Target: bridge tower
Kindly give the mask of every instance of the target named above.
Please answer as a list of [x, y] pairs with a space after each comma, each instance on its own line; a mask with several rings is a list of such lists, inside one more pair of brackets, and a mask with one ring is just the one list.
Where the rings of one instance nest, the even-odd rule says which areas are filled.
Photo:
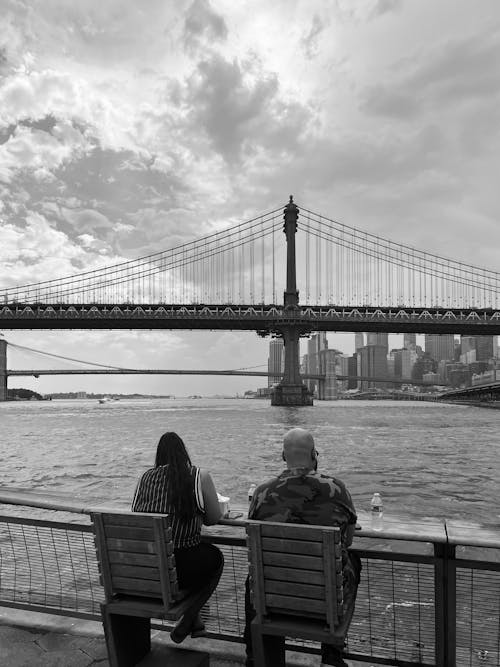
[[0, 339], [0, 401], [7, 401], [7, 341], [1, 338]]
[[[300, 329], [294, 325], [282, 326], [277, 332], [283, 337], [285, 354], [284, 363], [284, 373], [282, 381], [273, 390], [270, 404], [280, 406], [301, 406], [313, 404], [312, 396], [308, 389], [303, 383], [300, 376], [300, 362], [299, 355]], [[299, 295], [296, 285], [296, 265], [295, 236], [297, 229], [297, 222], [299, 210], [290, 194], [290, 200], [284, 210], [284, 225], [283, 230], [286, 236], [287, 248], [287, 278], [286, 289], [284, 293], [284, 305], [285, 311], [292, 315], [298, 310]]]

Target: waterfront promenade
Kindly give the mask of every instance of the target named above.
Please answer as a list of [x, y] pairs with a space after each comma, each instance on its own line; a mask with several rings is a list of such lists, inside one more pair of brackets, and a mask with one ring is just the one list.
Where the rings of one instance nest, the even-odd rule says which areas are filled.
[[[85, 620], [11, 609], [0, 608], [0, 663], [2, 667], [83, 667], [108, 667], [106, 646], [100, 622]], [[185, 640], [182, 647], [175, 646], [175, 651], [192, 650], [205, 651], [210, 654], [210, 667], [240, 667], [244, 662], [244, 648], [242, 644], [209, 639]], [[140, 664], [144, 667], [152, 667], [165, 649], [173, 646], [165, 632], [157, 631], [152, 634], [153, 650], [150, 657]], [[298, 653], [287, 653], [287, 664], [293, 667], [319, 665], [319, 657]], [[356, 667], [371, 665], [376, 667], [377, 663], [362, 663], [355, 661], [349, 661], [349, 665]]]
[[[474, 667], [483, 663], [486, 655], [490, 664], [499, 665], [500, 539], [496, 528], [487, 529], [453, 520], [414, 520], [388, 517], [381, 532], [370, 529], [368, 515], [360, 510], [359, 519], [362, 529], [356, 532], [354, 547], [362, 559], [363, 571], [355, 612], [348, 639], [349, 664], [438, 667]], [[107, 661], [99, 608], [103, 595], [98, 576], [92, 527], [86, 515], [93, 509], [61, 496], [39, 492], [0, 489], [0, 502], [3, 506], [0, 528], [1, 555], [0, 574], [0, 665], [7, 667], [106, 665]], [[243, 593], [247, 567], [247, 551], [242, 520], [224, 519], [207, 532], [207, 538], [223, 550], [226, 563], [222, 579], [204, 614], [210, 639], [187, 640], [179, 649], [190, 648], [209, 652], [212, 665], [244, 665], [244, 648], [241, 642], [244, 620]], [[304, 644], [303, 652], [287, 656], [289, 665], [319, 665], [318, 649]], [[168, 625], [153, 625], [153, 643], [162, 648], [169, 647]], [[39, 519], [29, 515], [35, 510], [44, 513]]]

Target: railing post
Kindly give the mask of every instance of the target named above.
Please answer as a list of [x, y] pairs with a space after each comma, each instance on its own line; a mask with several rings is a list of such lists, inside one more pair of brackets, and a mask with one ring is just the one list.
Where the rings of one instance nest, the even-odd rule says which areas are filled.
[[435, 586], [435, 639], [436, 661], [437, 667], [455, 667], [456, 663], [456, 579], [455, 556], [455, 546], [447, 543], [434, 543], [435, 566], [434, 570]]

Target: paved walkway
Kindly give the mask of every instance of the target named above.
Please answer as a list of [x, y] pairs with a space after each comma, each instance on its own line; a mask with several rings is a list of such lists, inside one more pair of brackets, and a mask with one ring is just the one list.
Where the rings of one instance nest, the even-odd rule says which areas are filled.
[[[108, 667], [107, 652], [101, 624], [97, 622], [0, 607], [0, 667]], [[178, 651], [184, 647], [209, 652], [211, 667], [241, 667], [244, 663], [244, 646], [239, 643], [205, 639], [189, 640], [184, 642]], [[287, 655], [287, 664], [296, 667], [310, 667], [319, 665], [319, 657], [293, 653]], [[153, 644], [172, 645], [167, 632], [157, 631], [153, 633]], [[370, 667], [370, 663], [348, 662], [353, 667]]]

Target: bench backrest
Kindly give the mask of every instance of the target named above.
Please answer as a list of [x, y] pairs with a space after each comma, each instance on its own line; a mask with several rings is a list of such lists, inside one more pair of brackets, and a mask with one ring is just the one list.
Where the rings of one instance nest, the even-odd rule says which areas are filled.
[[343, 585], [340, 528], [269, 522], [247, 521], [247, 541], [249, 549], [250, 573], [250, 582], [255, 610], [259, 618], [275, 614], [307, 617], [321, 620], [332, 632], [343, 616]]
[[119, 598], [152, 598], [162, 602], [167, 612], [179, 595], [173, 550], [172, 534], [168, 515], [136, 513], [103, 513], [95, 512], [90, 515], [94, 525], [96, 549], [103, 587], [107, 602]]

